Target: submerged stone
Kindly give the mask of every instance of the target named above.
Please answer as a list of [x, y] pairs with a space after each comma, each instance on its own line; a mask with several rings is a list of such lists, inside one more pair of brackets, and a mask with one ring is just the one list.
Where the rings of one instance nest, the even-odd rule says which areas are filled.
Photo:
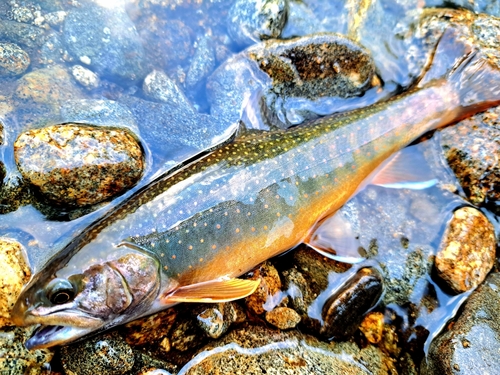
[[135, 138], [125, 129], [100, 127], [72, 124], [65, 124], [27, 131], [19, 136], [14, 145], [15, 159], [23, 178], [38, 189], [46, 199], [59, 205], [74, 206], [83, 206], [97, 203], [114, 196], [133, 186], [141, 178], [144, 167], [144, 158], [141, 147]]
[[29, 281], [31, 274], [30, 270], [24, 259], [22, 245], [15, 241], [4, 237], [0, 237], [0, 327], [7, 325], [12, 325], [10, 318], [10, 313], [24, 285]]
[[244, 312], [240, 306], [232, 301], [228, 303], [220, 303], [212, 305], [211, 304], [205, 305], [206, 304], [201, 305], [202, 311], [196, 316], [199, 327], [204, 330], [209, 337], [216, 339], [220, 337], [227, 332], [232, 323], [240, 323], [244, 321], [246, 317]]
[[0, 43], [0, 75], [11, 76], [15, 76], [23, 73], [29, 67], [30, 63], [30, 59], [28, 54], [18, 46], [12, 43]]
[[290, 308], [286, 307], [277, 307], [270, 311], [265, 314], [265, 318], [267, 322], [280, 329], [283, 330], [294, 328], [300, 323], [301, 319], [300, 315], [294, 310]]
[[478, 286], [485, 278], [495, 263], [496, 247], [495, 231], [493, 226], [481, 212], [471, 207], [464, 207], [455, 211], [443, 237], [439, 251], [436, 255], [435, 264], [438, 276], [456, 293], [462, 293]]
[[[271, 263], [265, 262], [254, 271], [251, 279], [256, 280], [260, 280], [260, 284], [254, 293], [247, 297], [246, 297], [245, 301], [247, 308], [255, 314], [259, 315], [266, 312], [266, 302], [274, 296], [279, 294], [281, 287], [281, 281], [277, 270]], [[268, 307], [267, 310], [271, 310]]]

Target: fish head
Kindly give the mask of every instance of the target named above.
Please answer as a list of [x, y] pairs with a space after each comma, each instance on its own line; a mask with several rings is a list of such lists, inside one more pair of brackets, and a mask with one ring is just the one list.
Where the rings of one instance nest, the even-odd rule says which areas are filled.
[[117, 259], [90, 266], [82, 272], [63, 277], [51, 276], [41, 277], [28, 287], [21, 295], [13, 309], [12, 316], [15, 323], [21, 326], [37, 324], [40, 326], [25, 344], [28, 349], [44, 348], [68, 343], [91, 333], [105, 329], [133, 319], [145, 313], [154, 301], [159, 291], [161, 282], [158, 262], [154, 257], [137, 252], [132, 252]]

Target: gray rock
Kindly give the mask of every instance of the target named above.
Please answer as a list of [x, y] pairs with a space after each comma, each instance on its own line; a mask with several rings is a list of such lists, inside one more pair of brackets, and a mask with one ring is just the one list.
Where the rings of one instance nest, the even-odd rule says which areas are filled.
[[84, 341], [84, 342], [62, 347], [61, 352], [61, 360], [63, 367], [67, 373], [78, 375], [92, 375], [96, 374], [105, 375], [121, 375], [132, 369], [134, 365], [134, 354], [130, 347], [121, 336], [115, 333], [107, 333]]
[[158, 101], [172, 105], [172, 106], [185, 107], [188, 113], [194, 111], [194, 110], [186, 97], [174, 80], [170, 79], [164, 71], [154, 70], [149, 74], [148, 74], [144, 80], [143, 86], [143, 90], [146, 96], [153, 100]]
[[493, 273], [485, 281], [471, 296], [464, 306], [460, 316], [453, 325], [447, 325], [448, 329], [436, 338], [431, 345], [427, 358], [427, 363], [422, 365], [422, 374], [441, 374], [445, 375], [466, 374], [497, 374], [500, 367], [500, 358], [497, 351], [500, 346], [500, 320], [498, 316], [498, 307], [500, 303], [500, 273]]
[[96, 89], [99, 85], [99, 77], [95, 73], [88, 69], [80, 65], [75, 65], [71, 68], [71, 72], [76, 81], [84, 87], [89, 90]]
[[119, 8], [108, 9], [94, 5], [88, 4], [82, 7], [74, 9], [69, 12], [64, 22], [64, 41], [70, 53], [79, 61], [92, 67], [103, 77], [108, 75], [113, 79], [131, 81], [136, 81], [143, 77], [144, 52], [141, 41], [134, 25], [124, 10]]
[[201, 83], [201, 81], [207, 77], [213, 70], [215, 66], [215, 52], [211, 42], [211, 37], [205, 36], [200, 39], [196, 50], [187, 73], [186, 80], [186, 84], [188, 88], [194, 88]]
[[28, 54], [18, 46], [16, 44], [8, 43], [0, 43], [0, 75], [11, 76], [15, 76], [23, 73], [29, 67], [30, 63], [30, 59]]
[[42, 45], [45, 41], [45, 31], [38, 27], [22, 23], [20, 23], [13, 21], [3, 20], [0, 23], [0, 40], [4, 40], [15, 41], [16, 44], [20, 44], [29, 47], [38, 47]]
[[278, 38], [286, 22], [288, 9], [287, 0], [236, 0], [229, 11], [227, 21], [229, 34], [234, 41], [239, 45], [244, 47], [259, 41], [272, 38]]

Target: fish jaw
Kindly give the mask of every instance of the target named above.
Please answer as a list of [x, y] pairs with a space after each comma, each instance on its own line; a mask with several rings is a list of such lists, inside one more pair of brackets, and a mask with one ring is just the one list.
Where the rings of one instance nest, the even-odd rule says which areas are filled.
[[92, 328], [85, 328], [70, 326], [50, 326], [40, 325], [36, 330], [30, 339], [25, 342], [25, 347], [30, 350], [49, 348], [58, 345], [63, 345], [76, 340], [94, 331]]

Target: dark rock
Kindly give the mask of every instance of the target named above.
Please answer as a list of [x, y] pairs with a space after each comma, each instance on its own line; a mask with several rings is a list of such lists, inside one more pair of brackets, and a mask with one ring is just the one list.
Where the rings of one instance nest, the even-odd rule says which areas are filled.
[[[272, 297], [279, 294], [281, 287], [281, 281], [278, 273], [275, 267], [270, 262], [265, 262], [254, 271], [251, 279], [256, 280], [260, 280], [260, 284], [254, 293], [247, 297], [246, 297], [245, 301], [247, 308], [255, 314], [259, 315], [264, 313], [266, 311], [266, 303]], [[267, 308], [267, 310], [271, 310], [274, 306], [271, 306], [271, 308]]]
[[233, 4], [229, 11], [227, 18], [228, 32], [234, 42], [243, 47], [247, 46], [265, 39], [278, 38], [287, 20], [288, 4], [287, 0], [236, 0]]
[[132, 350], [122, 337], [115, 333], [107, 333], [89, 339], [83, 342], [62, 347], [61, 350], [61, 360], [64, 370], [68, 373], [76, 375], [93, 375], [97, 374], [104, 375], [121, 375], [132, 369], [134, 362], [134, 356]]
[[32, 326], [24, 328], [16, 327], [3, 328], [0, 332], [0, 373], [5, 374], [21, 374], [38, 375], [47, 374], [47, 370], [51, 368], [49, 364], [53, 356], [53, 351], [46, 349], [38, 349], [30, 351], [25, 348], [24, 343], [33, 333], [36, 327]]
[[435, 259], [435, 266], [439, 277], [447, 283], [448, 287], [456, 293], [461, 293], [477, 287], [485, 278], [494, 265], [496, 257], [496, 240], [494, 227], [482, 213], [473, 207], [464, 207], [455, 211], [443, 237], [440, 247]]
[[79, 61], [91, 66], [102, 76], [108, 75], [113, 79], [131, 81], [136, 81], [143, 77], [144, 52], [141, 42], [134, 25], [124, 10], [119, 8], [108, 9], [91, 4], [71, 10], [64, 21], [64, 41], [70, 53]]
[[144, 168], [144, 158], [141, 147], [133, 136], [127, 130], [116, 128], [103, 128], [72, 124], [66, 124], [37, 129], [22, 133], [15, 142], [14, 147], [16, 162], [23, 177], [39, 190], [45, 198], [59, 205], [72, 206], [82, 206], [98, 203], [122, 192], [136, 183], [141, 176]]
[[142, 346], [148, 344], [156, 344], [170, 333], [172, 326], [176, 319], [177, 315], [177, 309], [174, 307], [150, 316], [133, 321], [129, 323], [123, 328], [127, 342], [131, 345], [136, 346]]
[[26, 24], [20, 23], [13, 21], [3, 20], [0, 23], [0, 40], [4, 40], [15, 41], [15, 43], [27, 46], [28, 47], [38, 47], [44, 44], [45, 38], [45, 31], [38, 27]]
[[422, 374], [441, 374], [445, 375], [466, 374], [476, 374], [497, 373], [500, 366], [500, 358], [497, 351], [500, 346], [500, 320], [498, 316], [498, 307], [500, 303], [500, 274], [494, 273], [487, 277], [485, 281], [470, 297], [464, 306], [461, 314], [454, 324], [448, 326], [431, 344], [427, 358], [427, 363], [422, 366]]
[[10, 43], [0, 43], [0, 75], [13, 76], [21, 74], [28, 68], [30, 64], [30, 60], [29, 55], [18, 46], [14, 44]]
[[381, 275], [374, 268], [363, 268], [356, 273], [340, 290], [329, 298], [324, 304], [322, 315], [324, 322], [319, 333], [328, 338], [337, 338], [348, 337], [354, 333], [363, 319], [364, 314], [374, 306], [378, 302], [383, 290], [383, 281]]

